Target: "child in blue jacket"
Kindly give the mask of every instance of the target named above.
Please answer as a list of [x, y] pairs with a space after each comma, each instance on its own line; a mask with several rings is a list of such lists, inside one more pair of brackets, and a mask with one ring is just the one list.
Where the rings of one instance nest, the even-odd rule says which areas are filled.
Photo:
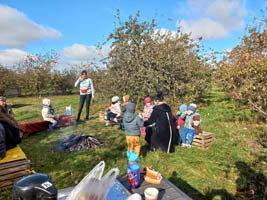
[[[197, 106], [196, 104], [190, 104], [187, 111], [180, 116], [184, 119], [185, 119], [184, 129], [183, 130], [181, 136], [182, 134], [182, 145], [183, 147], [188, 146], [186, 147], [191, 148], [192, 143], [194, 138], [195, 133], [193, 121], [193, 117], [198, 115], [199, 116], [201, 115], [196, 112]], [[188, 144], [186, 144], [186, 137], [188, 137]], [[201, 124], [202, 120], [200, 117], [200, 122]]]

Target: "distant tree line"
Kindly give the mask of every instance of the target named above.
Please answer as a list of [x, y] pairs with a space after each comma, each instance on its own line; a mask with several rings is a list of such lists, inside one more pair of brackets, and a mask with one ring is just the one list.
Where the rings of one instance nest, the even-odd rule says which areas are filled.
[[226, 55], [223, 60], [218, 63], [217, 77], [223, 87], [230, 94], [232, 98], [250, 106], [257, 111], [267, 118], [267, 41], [266, 18], [258, 19], [248, 28], [246, 33], [241, 40], [241, 42]]
[[73, 82], [76, 77], [76, 71], [74, 68], [62, 70], [55, 69], [55, 66], [58, 60], [58, 56], [53, 53], [49, 53], [42, 55], [41, 54], [35, 55], [30, 55], [22, 62], [10, 68], [5, 67], [0, 65], [0, 74], [1, 72], [0, 87], [3, 88], [17, 88], [21, 89], [23, 95], [28, 95], [51, 94], [67, 94], [71, 92], [73, 88]]
[[[261, 20], [248, 29], [248, 31], [243, 37], [240, 43], [225, 56], [222, 61], [210, 63], [211, 58], [204, 55], [198, 40], [193, 40], [189, 34], [181, 33], [179, 26], [175, 32], [162, 31], [158, 29], [154, 20], [149, 21], [144, 21], [140, 19], [140, 14], [138, 13], [134, 16], [130, 16], [125, 22], [117, 14], [118, 26], [109, 36], [104, 44], [110, 44], [111, 50], [107, 57], [102, 61], [106, 67], [99, 67], [92, 63], [77, 65], [61, 70], [55, 69], [59, 59], [57, 54], [51, 53], [28, 56], [24, 61], [16, 65], [12, 69], [0, 65], [0, 70], [1, 76], [0, 83], [2, 88], [20, 88], [23, 94], [67, 94], [73, 92], [73, 85], [81, 70], [86, 69], [89, 73], [89, 77], [93, 79], [97, 93], [105, 97], [109, 97], [113, 95], [119, 95], [130, 94], [138, 104], [147, 96], [154, 96], [158, 91], [162, 91], [172, 105], [184, 102], [195, 102], [204, 95], [214, 82], [214, 75], [224, 89], [234, 98], [250, 105], [256, 110], [266, 116], [267, 100], [267, 54], [266, 50], [267, 44], [266, 19]], [[214, 65], [216, 70], [214, 74]]]

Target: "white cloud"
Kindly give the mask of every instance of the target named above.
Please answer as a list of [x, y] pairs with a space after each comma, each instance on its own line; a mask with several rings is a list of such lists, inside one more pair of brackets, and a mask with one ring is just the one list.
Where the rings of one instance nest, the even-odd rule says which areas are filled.
[[241, 6], [239, 1], [237, 0], [232, 1], [224, 0], [216, 0], [212, 2], [212, 3], [207, 9], [206, 11], [207, 15], [212, 17], [224, 26], [230, 30], [235, 30], [241, 28], [244, 22], [243, 21], [243, 17], [245, 16], [246, 12], [245, 8]]
[[201, 18], [201, 19], [189, 21], [181, 20], [180, 25], [182, 28], [183, 32], [188, 33], [188, 34], [191, 33], [191, 36], [194, 38], [202, 37], [206, 40], [215, 39], [226, 37], [228, 35], [228, 31], [219, 23], [208, 18]]
[[95, 46], [88, 46], [80, 44], [74, 44], [70, 47], [66, 47], [61, 51], [61, 55], [66, 58], [68, 58], [82, 61], [91, 60], [100, 60], [106, 57], [108, 54], [110, 50], [111, 49], [107, 46], [103, 46], [102, 48], [99, 48]]
[[154, 30], [154, 34], [157, 35], [161, 36], [168, 35], [171, 37], [175, 37], [177, 34], [177, 32], [176, 31], [172, 31], [168, 29], [164, 28], [160, 28], [162, 29], [156, 29]]
[[0, 5], [0, 46], [11, 47], [24, 47], [28, 45], [30, 43], [35, 40], [40, 40], [46, 38], [57, 38], [61, 36], [60, 32], [52, 28], [43, 26], [36, 23], [27, 18], [24, 14], [15, 9], [8, 7], [9, 6]]
[[202, 36], [204, 40], [216, 39], [221, 38], [227, 37], [230, 33], [232, 31], [240, 29], [244, 25], [244, 21], [243, 19], [246, 14], [246, 10], [244, 6], [244, 2], [241, 0], [216, 0], [212, 1], [208, 0], [188, 0], [188, 12], [192, 14], [193, 13], [200, 17], [196, 19], [182, 20], [176, 24], [182, 26], [182, 30], [187, 33], [192, 32], [192, 37], [196, 38]]
[[5, 50], [0, 50], [0, 64], [3, 65], [12, 65], [20, 62], [24, 60], [28, 54], [27, 52], [17, 49], [9, 49]]

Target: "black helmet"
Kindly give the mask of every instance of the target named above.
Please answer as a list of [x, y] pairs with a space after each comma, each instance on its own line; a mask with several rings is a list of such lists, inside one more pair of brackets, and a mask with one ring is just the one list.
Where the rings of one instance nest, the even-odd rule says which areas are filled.
[[45, 174], [35, 174], [24, 177], [16, 182], [13, 187], [13, 200], [57, 200], [57, 190], [53, 183], [50, 179], [49, 175]]

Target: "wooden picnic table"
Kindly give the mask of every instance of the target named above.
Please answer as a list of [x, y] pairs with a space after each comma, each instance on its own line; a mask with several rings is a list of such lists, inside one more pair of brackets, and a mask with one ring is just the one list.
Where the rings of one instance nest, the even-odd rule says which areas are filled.
[[131, 193], [137, 193], [141, 195], [143, 200], [144, 198], [145, 200], [144, 193], [145, 189], [152, 187], [156, 188], [160, 191], [159, 192], [158, 200], [193, 200], [183, 192], [173, 184], [165, 178], [162, 179], [161, 184], [157, 185], [148, 183], [144, 181], [144, 174], [140, 174], [140, 186], [136, 189], [132, 189], [131, 190], [129, 181], [127, 173], [122, 175], [118, 177], [118, 179]]
[[[130, 195], [130, 193], [137, 193], [141, 195], [143, 200], [145, 199], [144, 194], [145, 189], [150, 187], [154, 187], [158, 189], [159, 193], [158, 200], [193, 200], [189, 197], [183, 192], [173, 184], [165, 178], [162, 179], [161, 184], [157, 185], [151, 184], [144, 181], [144, 174], [139, 175], [141, 179], [140, 186], [136, 189], [130, 189], [130, 185], [129, 181], [128, 176], [127, 174], [123, 174], [118, 177], [115, 183], [120, 185], [121, 183], [120, 191], [126, 190], [123, 193]], [[74, 189], [74, 187], [70, 187], [62, 190], [59, 190], [58, 199], [61, 200], [65, 200], [67, 195]], [[109, 194], [111, 195], [107, 197], [108, 200], [112, 199], [113, 200], [114, 198], [117, 200], [122, 198], [117, 198], [113, 196], [116, 194]], [[109, 192], [112, 193], [112, 191]]]

